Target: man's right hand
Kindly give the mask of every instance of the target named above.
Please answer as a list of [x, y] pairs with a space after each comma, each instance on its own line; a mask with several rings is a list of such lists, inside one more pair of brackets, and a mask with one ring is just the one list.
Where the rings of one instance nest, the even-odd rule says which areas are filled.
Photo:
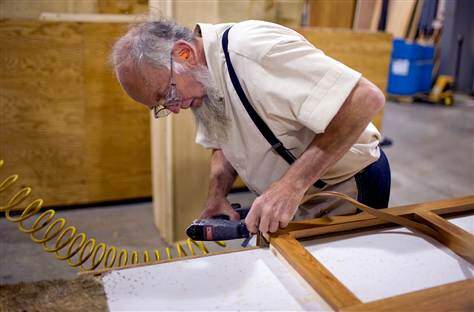
[[229, 216], [230, 220], [239, 220], [240, 218], [239, 214], [233, 209], [228, 200], [224, 197], [220, 197], [218, 198], [209, 198], [206, 203], [204, 209], [201, 214], [199, 218], [202, 219], [209, 219], [214, 216], [221, 215], [225, 215]]

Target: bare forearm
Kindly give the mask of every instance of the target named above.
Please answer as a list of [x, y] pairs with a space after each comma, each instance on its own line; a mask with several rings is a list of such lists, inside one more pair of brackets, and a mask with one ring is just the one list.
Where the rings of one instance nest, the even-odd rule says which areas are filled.
[[340, 159], [357, 140], [377, 112], [382, 108], [384, 101], [383, 94], [372, 83], [362, 78], [359, 83], [328, 126], [325, 132], [321, 134], [317, 134], [312, 142], [305, 151], [290, 168], [281, 180], [285, 184], [290, 185], [297, 191], [304, 192], [316, 181], [321, 178], [326, 171]]
[[211, 166], [210, 181], [208, 197], [225, 197], [229, 192], [237, 176], [237, 174], [235, 170], [226, 158], [221, 150], [213, 150], [211, 161]]

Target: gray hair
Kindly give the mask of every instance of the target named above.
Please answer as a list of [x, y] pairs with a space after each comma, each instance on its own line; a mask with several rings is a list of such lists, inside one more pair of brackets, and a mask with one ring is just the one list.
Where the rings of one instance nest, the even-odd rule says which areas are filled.
[[169, 69], [170, 63], [170, 54], [174, 43], [178, 40], [183, 40], [191, 43], [195, 37], [194, 33], [189, 28], [176, 24], [174, 21], [163, 19], [156, 21], [151, 21], [138, 24], [132, 25], [126, 34], [121, 37], [114, 45], [112, 49], [111, 62], [115, 70], [118, 70], [124, 61], [131, 60], [135, 66], [139, 66], [143, 62], [157, 68], [164, 67]]

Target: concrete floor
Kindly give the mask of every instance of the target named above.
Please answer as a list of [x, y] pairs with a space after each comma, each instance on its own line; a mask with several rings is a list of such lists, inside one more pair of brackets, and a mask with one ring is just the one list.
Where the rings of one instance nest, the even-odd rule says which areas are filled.
[[[440, 105], [418, 104], [399, 104], [390, 102], [386, 104], [383, 128], [384, 135], [393, 141], [393, 145], [384, 149], [390, 161], [392, 170], [392, 191], [390, 206], [400, 205], [468, 195], [474, 193], [474, 99], [462, 96], [456, 106], [449, 108]], [[69, 224], [75, 225], [80, 231], [84, 231], [98, 240], [132, 249], [142, 250], [165, 246], [158, 231], [154, 226], [151, 202], [137, 204], [68, 210], [58, 212], [58, 216], [67, 218]], [[9, 284], [18, 282], [60, 278], [75, 278], [77, 271], [58, 261], [50, 254], [45, 253], [24, 234], [19, 232], [16, 226], [0, 217], [0, 284]], [[244, 204], [251, 202], [252, 196], [248, 194], [232, 194], [232, 200]]]

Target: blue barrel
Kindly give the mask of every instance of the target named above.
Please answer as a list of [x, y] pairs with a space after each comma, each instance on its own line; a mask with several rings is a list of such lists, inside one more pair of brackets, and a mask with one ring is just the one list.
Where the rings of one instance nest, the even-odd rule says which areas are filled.
[[393, 42], [387, 90], [389, 94], [410, 96], [420, 92], [428, 92], [431, 88], [431, 74], [433, 66], [434, 47], [430, 46], [423, 46], [413, 43], [409, 43], [402, 39], [394, 39]]
[[433, 64], [434, 54], [435, 50], [433, 46], [421, 46], [422, 51], [422, 55], [421, 59], [416, 62], [420, 68], [420, 81], [419, 92], [429, 93], [432, 87], [432, 78]]

